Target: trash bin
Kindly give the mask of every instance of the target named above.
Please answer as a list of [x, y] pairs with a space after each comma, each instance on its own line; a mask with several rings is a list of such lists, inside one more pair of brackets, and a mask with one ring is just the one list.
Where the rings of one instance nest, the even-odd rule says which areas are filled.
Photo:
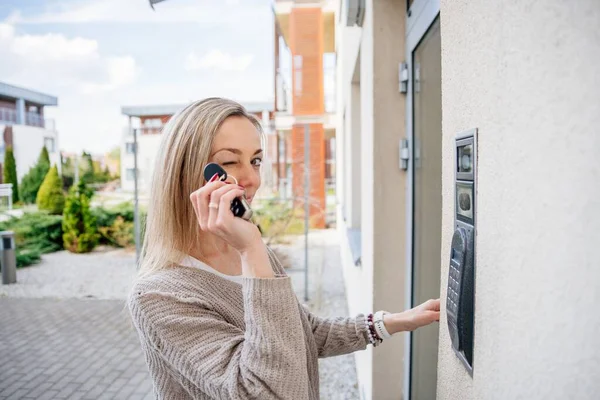
[[2, 284], [11, 284], [16, 283], [16, 261], [15, 246], [14, 231], [0, 231], [0, 266], [2, 274]]

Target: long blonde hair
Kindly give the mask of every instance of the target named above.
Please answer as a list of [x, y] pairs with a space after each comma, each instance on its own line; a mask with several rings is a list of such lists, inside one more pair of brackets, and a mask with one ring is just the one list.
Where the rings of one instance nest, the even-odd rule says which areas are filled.
[[260, 122], [240, 104], [231, 100], [220, 98], [208, 98], [191, 104], [170, 118], [162, 131], [163, 138], [155, 164], [149, 198], [149, 202], [139, 268], [139, 275], [148, 275], [174, 264], [196, 244], [201, 231], [189, 195], [204, 184], [203, 168], [208, 162], [214, 139], [221, 124], [228, 118], [234, 116], [244, 117], [251, 121], [263, 137]]

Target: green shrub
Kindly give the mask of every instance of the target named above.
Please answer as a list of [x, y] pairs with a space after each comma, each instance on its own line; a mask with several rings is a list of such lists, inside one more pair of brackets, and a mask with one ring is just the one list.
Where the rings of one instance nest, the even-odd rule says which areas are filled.
[[8, 146], [6, 149], [4, 163], [4, 169], [3, 173], [4, 183], [12, 183], [12, 202], [16, 204], [19, 200], [18, 180], [17, 176], [16, 163], [12, 147]]
[[71, 188], [67, 197], [64, 211], [63, 222], [63, 240], [65, 249], [77, 253], [91, 252], [98, 242], [99, 238], [97, 231], [96, 220], [90, 210], [89, 199], [86, 193], [85, 183], [81, 180], [78, 185]]
[[[130, 202], [124, 202], [120, 204], [112, 207], [96, 207], [91, 210], [97, 221], [98, 229], [101, 235], [100, 243], [114, 245], [121, 247], [129, 247], [135, 245], [134, 230], [134, 205]], [[145, 210], [140, 208], [139, 212], [140, 218], [140, 239], [143, 238], [146, 214]]]
[[16, 252], [16, 258], [17, 268], [21, 268], [35, 264], [41, 261], [41, 252], [36, 249], [25, 249], [20, 251]]
[[39, 209], [44, 210], [57, 215], [62, 214], [65, 203], [65, 197], [62, 188], [62, 183], [58, 173], [57, 167], [53, 166], [47, 174], [38, 192], [36, 202]]
[[32, 204], [36, 202], [37, 194], [41, 185], [43, 182], [50, 168], [50, 164], [48, 152], [45, 146], [41, 149], [41, 152], [37, 162], [27, 173], [22, 179], [20, 190], [20, 197], [22, 201], [28, 204]]
[[302, 233], [304, 228], [303, 214], [303, 210], [297, 207], [295, 209], [292, 205], [292, 202], [285, 202], [275, 199], [267, 201], [264, 204], [253, 206], [254, 214], [253, 220], [261, 229], [262, 236], [268, 238], [267, 243], [277, 242], [282, 235], [290, 235]]
[[97, 223], [99, 227], [109, 227], [113, 224], [117, 217], [121, 217], [127, 222], [134, 222], [134, 205], [130, 202], [124, 202], [112, 207], [96, 207], [92, 209], [92, 214], [96, 217]]
[[0, 230], [9, 230], [15, 232], [15, 239], [17, 266], [19, 268], [30, 265], [40, 260], [41, 255], [62, 249], [62, 216], [50, 215], [45, 212], [36, 212], [34, 213], [26, 213], [20, 218], [14, 217], [6, 221], [0, 222]]
[[72, 176], [68, 176], [63, 174], [61, 177], [62, 181], [62, 186], [64, 191], [67, 192], [73, 184], [74, 182], [74, 177]]
[[121, 216], [117, 216], [111, 226], [105, 226], [99, 227], [99, 231], [106, 243], [120, 247], [131, 247], [135, 246], [134, 229], [134, 223], [126, 220]]

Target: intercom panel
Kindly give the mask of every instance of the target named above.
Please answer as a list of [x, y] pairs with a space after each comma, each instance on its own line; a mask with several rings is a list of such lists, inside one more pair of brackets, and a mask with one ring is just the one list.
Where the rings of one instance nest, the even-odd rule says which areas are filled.
[[475, 204], [476, 184], [476, 130], [471, 130], [458, 136], [455, 141], [455, 178], [454, 185], [455, 195], [454, 199], [455, 205], [454, 231], [452, 237], [450, 250], [446, 308], [449, 333], [453, 350], [471, 375], [473, 370], [474, 303], [475, 271], [476, 208]]

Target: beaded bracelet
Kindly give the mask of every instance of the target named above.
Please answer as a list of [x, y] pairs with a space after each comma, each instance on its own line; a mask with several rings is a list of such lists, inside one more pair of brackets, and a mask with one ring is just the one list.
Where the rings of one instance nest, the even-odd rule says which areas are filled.
[[369, 314], [366, 318], [366, 324], [368, 328], [368, 332], [369, 342], [375, 347], [376, 347], [383, 342], [383, 340], [378, 334], [375, 328], [373, 320], [373, 314]]

